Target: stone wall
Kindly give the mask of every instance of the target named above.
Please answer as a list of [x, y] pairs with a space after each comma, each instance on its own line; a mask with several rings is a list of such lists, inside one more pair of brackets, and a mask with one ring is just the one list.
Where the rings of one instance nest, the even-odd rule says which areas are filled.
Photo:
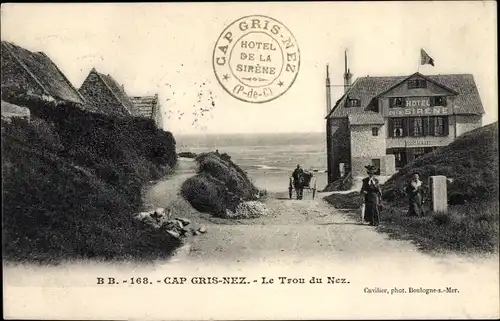
[[394, 155], [384, 155], [376, 157], [352, 157], [352, 177], [364, 177], [367, 175], [365, 166], [372, 164], [374, 159], [378, 159], [380, 162], [380, 176], [392, 176], [396, 172], [395, 167], [395, 159]]
[[91, 72], [80, 88], [79, 91], [86, 100], [87, 103], [85, 108], [90, 111], [116, 116], [125, 116], [129, 114], [123, 106], [112, 93], [105, 84], [95, 72]]
[[[386, 126], [382, 125], [358, 125], [354, 126], [350, 126], [351, 136], [351, 158], [360, 157], [376, 157], [385, 155], [386, 147]], [[373, 136], [372, 132], [372, 128], [378, 128], [378, 136]]]
[[473, 130], [482, 126], [482, 116], [478, 115], [457, 115], [456, 118], [456, 123], [457, 137], [469, 131]]

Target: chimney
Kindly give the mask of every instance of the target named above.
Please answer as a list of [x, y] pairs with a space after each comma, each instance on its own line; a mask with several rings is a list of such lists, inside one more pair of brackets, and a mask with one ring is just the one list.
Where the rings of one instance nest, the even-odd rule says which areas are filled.
[[124, 93], [125, 92], [124, 85], [122, 83], [121, 88]]
[[345, 63], [344, 82], [344, 93], [346, 93], [349, 89], [351, 85], [352, 74], [350, 73], [350, 69], [348, 68], [348, 64], [347, 49], [345, 52]]
[[327, 63], [326, 68], [326, 114], [327, 116], [330, 112], [332, 107], [331, 104], [331, 85], [329, 75], [329, 66]]

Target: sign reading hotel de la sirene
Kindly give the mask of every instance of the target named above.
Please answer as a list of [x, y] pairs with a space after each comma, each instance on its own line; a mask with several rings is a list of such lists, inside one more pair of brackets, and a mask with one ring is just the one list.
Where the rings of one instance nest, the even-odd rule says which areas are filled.
[[451, 108], [447, 106], [432, 106], [430, 97], [406, 97], [404, 103], [404, 107], [399, 107], [385, 108], [384, 116], [430, 116], [447, 115], [451, 114]]

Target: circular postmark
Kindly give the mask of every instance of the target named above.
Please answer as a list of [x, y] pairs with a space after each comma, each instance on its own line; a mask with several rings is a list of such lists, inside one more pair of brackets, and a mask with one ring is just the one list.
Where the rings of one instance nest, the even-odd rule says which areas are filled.
[[296, 40], [290, 30], [277, 20], [263, 15], [253, 15], [240, 18], [226, 27], [220, 35], [215, 45], [212, 61], [215, 74], [217, 79], [221, 85], [231, 96], [243, 101], [253, 103], [265, 103], [280, 97], [292, 86], [297, 76], [300, 65], [300, 53]]

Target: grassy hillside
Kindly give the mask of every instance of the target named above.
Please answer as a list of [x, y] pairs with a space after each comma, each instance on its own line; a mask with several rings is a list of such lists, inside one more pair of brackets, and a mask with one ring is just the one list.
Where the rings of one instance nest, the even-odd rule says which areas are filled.
[[119, 259], [128, 258], [155, 258], [159, 256], [167, 256], [179, 245], [178, 241], [133, 220], [132, 215], [141, 209], [141, 189], [144, 183], [161, 177], [176, 165], [175, 140], [171, 134], [157, 129], [151, 120], [132, 118], [118, 119], [79, 110], [70, 105], [61, 105], [20, 97], [10, 98], [11, 103], [30, 107], [32, 122], [14, 121], [10, 124], [2, 122], [3, 231], [4, 258], [11, 260], [23, 260], [45, 262], [76, 258]]
[[254, 200], [259, 191], [252, 183], [242, 169], [229, 159], [231, 158], [227, 154], [218, 155], [214, 153], [199, 154], [196, 159], [199, 165], [199, 173], [187, 180], [182, 187], [182, 193], [185, 199], [196, 209], [202, 212], [208, 212], [220, 217], [225, 217], [227, 209], [234, 211], [241, 202], [245, 201]]
[[491, 124], [464, 134], [453, 142], [421, 157], [408, 164], [401, 171], [390, 178], [384, 185], [383, 191], [384, 197], [387, 201], [401, 203], [405, 198], [404, 187], [414, 173], [419, 173], [421, 180], [427, 183], [428, 177], [435, 175], [443, 175], [453, 180], [448, 185], [448, 198], [450, 204], [462, 204], [475, 201], [486, 201], [497, 197], [498, 193], [498, 122]]
[[[384, 209], [381, 214], [382, 225], [378, 228], [396, 238], [409, 238], [417, 242], [422, 249], [434, 251], [483, 252], [493, 252], [498, 251], [499, 218], [498, 193], [498, 122], [472, 131], [463, 135], [450, 144], [411, 162], [398, 173], [391, 177], [382, 187]], [[452, 179], [448, 184], [449, 213], [445, 214], [430, 211], [428, 191], [428, 177], [434, 175], [444, 175]], [[424, 184], [425, 216], [416, 218], [407, 216], [407, 197], [404, 192], [404, 187], [414, 173], [419, 173]], [[357, 209], [350, 214], [359, 219], [360, 215], [359, 208], [364, 200], [358, 191], [347, 194], [326, 196], [326, 200], [338, 208]]]

